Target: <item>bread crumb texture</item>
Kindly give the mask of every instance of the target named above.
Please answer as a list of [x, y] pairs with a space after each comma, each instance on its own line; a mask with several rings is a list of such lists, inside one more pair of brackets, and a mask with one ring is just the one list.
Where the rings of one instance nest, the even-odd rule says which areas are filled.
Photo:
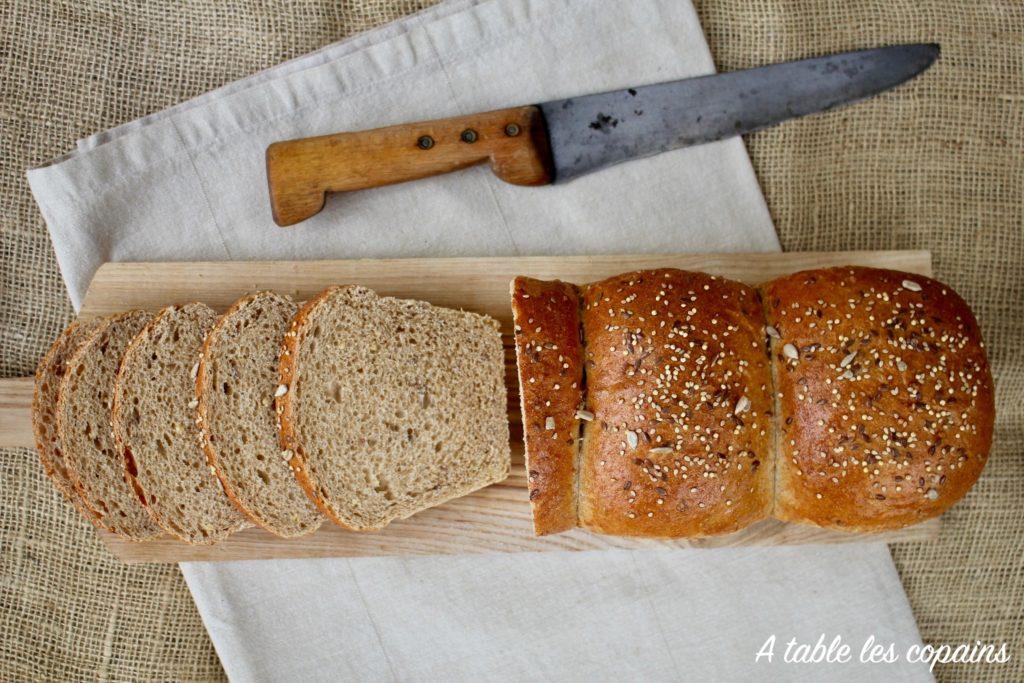
[[98, 328], [77, 350], [69, 364], [61, 385], [58, 407], [58, 428], [68, 472], [100, 527], [132, 540], [143, 540], [160, 535], [161, 529], [152, 519], [127, 477], [125, 462], [111, 431], [111, 406], [117, 372], [124, 352], [133, 338], [153, 317], [145, 311], [132, 311], [106, 318]]
[[267, 530], [284, 537], [300, 536], [316, 530], [325, 519], [299, 485], [289, 467], [290, 454], [280, 448], [274, 404], [275, 395], [284, 395], [278, 383], [278, 354], [280, 343], [297, 308], [290, 298], [271, 292], [260, 292], [240, 299], [222, 316], [205, 340], [200, 366], [197, 370], [197, 396], [201, 430], [209, 464], [213, 466], [230, 497], [248, 517]]
[[125, 451], [130, 474], [138, 486], [153, 516], [165, 530], [193, 545], [212, 543], [247, 525], [242, 515], [229, 500], [207, 462], [201, 447], [197, 423], [193, 368], [199, 359], [202, 343], [218, 316], [201, 302], [166, 307], [133, 341], [125, 355], [117, 381], [113, 419], [115, 433]]
[[309, 302], [297, 315], [287, 337], [282, 364], [283, 393], [278, 399], [285, 445], [294, 445], [296, 474], [329, 517], [345, 527], [361, 530], [380, 529], [392, 521], [506, 478], [510, 463], [503, 348], [496, 320], [484, 316], [437, 307], [421, 302], [379, 297], [366, 287], [344, 286], [328, 289]]

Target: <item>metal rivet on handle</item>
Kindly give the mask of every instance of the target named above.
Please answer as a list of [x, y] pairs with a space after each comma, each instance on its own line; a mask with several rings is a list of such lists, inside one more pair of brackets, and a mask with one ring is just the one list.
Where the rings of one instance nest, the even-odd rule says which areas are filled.
[[435, 143], [433, 138], [428, 135], [424, 135], [419, 138], [417, 142], [418, 147], [425, 150], [429, 149], [433, 147]]
[[467, 143], [474, 143], [478, 140], [478, 135], [476, 131], [472, 129], [466, 129], [460, 134], [460, 138], [462, 142]]
[[504, 131], [507, 136], [512, 137], [517, 136], [520, 132], [520, 128], [517, 124], [513, 123], [508, 123], [505, 127]]

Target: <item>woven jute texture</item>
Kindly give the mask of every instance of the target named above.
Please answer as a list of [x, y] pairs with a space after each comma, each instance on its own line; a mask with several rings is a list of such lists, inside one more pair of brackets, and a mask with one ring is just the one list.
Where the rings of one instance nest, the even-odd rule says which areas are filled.
[[[785, 250], [924, 248], [933, 251], [937, 274], [965, 295], [981, 321], [997, 377], [997, 440], [989, 465], [974, 491], [948, 514], [940, 541], [892, 547], [925, 641], [936, 643], [1008, 642], [1015, 657], [1010, 664], [939, 666], [940, 680], [1024, 681], [1024, 452], [1024, 68], [1024, 7], [1019, 0], [700, 0], [697, 7], [719, 68], [725, 70], [838, 50], [904, 41], [940, 41], [943, 52], [940, 62], [911, 86], [839, 112], [798, 121], [750, 137], [749, 148]], [[0, 246], [0, 348], [5, 376], [25, 375], [72, 315], [42, 221], [29, 194], [22, 171], [68, 150], [76, 138], [128, 121], [432, 3], [407, 0], [193, 0], [134, 2], [124, 0], [0, 0]], [[178, 570], [172, 566], [124, 566], [108, 557], [89, 526], [53, 491], [30, 449], [0, 452], [0, 680], [209, 680], [224, 676]]]

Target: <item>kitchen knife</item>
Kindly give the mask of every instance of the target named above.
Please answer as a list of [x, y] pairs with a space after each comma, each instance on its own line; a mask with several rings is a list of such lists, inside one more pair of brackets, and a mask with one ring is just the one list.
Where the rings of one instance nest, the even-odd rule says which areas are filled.
[[898, 85], [929, 67], [939, 55], [938, 44], [910, 44], [856, 51], [729, 72], [444, 119], [272, 143], [265, 152], [272, 211], [278, 226], [290, 226], [314, 215], [323, 208], [326, 193], [366, 189], [453, 171], [487, 161], [498, 178], [516, 185], [533, 186], [561, 182], [629, 160], [755, 131], [790, 119], [860, 100]]

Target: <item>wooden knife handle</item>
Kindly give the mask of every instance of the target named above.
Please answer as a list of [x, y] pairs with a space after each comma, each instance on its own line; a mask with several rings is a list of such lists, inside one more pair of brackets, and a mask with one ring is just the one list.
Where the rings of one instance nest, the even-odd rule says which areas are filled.
[[457, 170], [486, 161], [501, 180], [518, 185], [543, 185], [551, 182], [552, 172], [550, 146], [541, 111], [533, 105], [459, 117], [399, 125], [365, 131], [344, 133], [273, 143], [266, 151], [267, 175], [274, 221], [281, 226], [290, 226], [314, 215], [323, 208], [326, 193], [357, 190], [398, 183]]

